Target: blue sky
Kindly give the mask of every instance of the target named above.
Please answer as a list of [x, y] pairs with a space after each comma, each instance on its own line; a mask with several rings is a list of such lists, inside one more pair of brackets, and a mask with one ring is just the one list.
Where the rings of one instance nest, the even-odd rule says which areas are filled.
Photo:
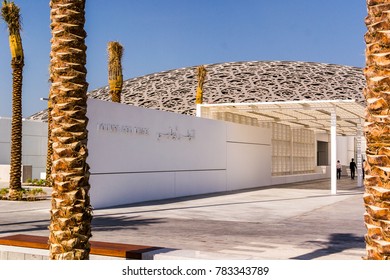
[[[204, 64], [238, 61], [265, 61], [274, 60], [319, 62], [364, 67], [364, 42], [366, 7], [365, 0], [174, 0], [87, 0], [86, 8], [87, 54], [87, 81], [91, 90], [107, 85], [107, 59], [106, 46], [109, 41], [119, 41], [124, 46], [123, 69], [124, 80], [166, 70]], [[50, 46], [50, 17], [49, 0], [13, 0], [21, 9], [23, 29], [21, 36], [25, 55], [25, 61], [23, 85], [23, 116], [26, 117], [45, 108], [46, 104], [39, 97], [47, 97], [49, 89], [48, 74]], [[0, 29], [0, 117], [11, 117], [11, 101], [12, 81], [7, 27], [1, 19]]]

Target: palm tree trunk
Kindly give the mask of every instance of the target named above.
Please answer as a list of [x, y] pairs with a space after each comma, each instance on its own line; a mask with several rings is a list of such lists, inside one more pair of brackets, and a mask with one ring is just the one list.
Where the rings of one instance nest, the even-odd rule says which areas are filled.
[[202, 104], [203, 102], [203, 87], [207, 72], [204, 66], [202, 65], [200, 66], [198, 66], [197, 69], [198, 83], [196, 91], [196, 99], [195, 103], [198, 104]]
[[388, 19], [390, 8], [390, 0], [367, 0], [368, 15], [366, 19], [367, 32], [365, 36], [366, 46], [366, 67], [364, 71], [366, 78], [367, 84], [364, 90], [364, 94], [367, 102], [366, 113], [365, 111], [366, 119], [364, 129], [367, 142], [367, 160], [365, 166], [365, 187], [364, 200], [366, 211], [364, 218], [367, 229], [367, 234], [365, 235], [367, 256], [364, 259], [390, 259], [390, 183], [389, 179], [390, 165], [390, 101], [389, 97], [390, 89], [390, 43], [389, 39], [390, 29], [390, 23]]
[[52, 161], [53, 150], [52, 146], [51, 133], [51, 124], [52, 120], [51, 113], [52, 107], [50, 98], [49, 96], [48, 105], [48, 137], [47, 148], [46, 167], [46, 186], [47, 186], [51, 187], [52, 185], [51, 175]]
[[123, 53], [123, 46], [118, 42], [113, 41], [108, 43], [108, 67], [109, 85], [111, 97], [112, 102], [121, 103], [121, 95], [123, 83], [122, 66], [121, 61]]
[[11, 150], [10, 173], [10, 178], [9, 195], [10, 199], [18, 199], [18, 194], [22, 189], [21, 183], [22, 151], [22, 73], [23, 63], [18, 62], [16, 63], [12, 63], [13, 72], [13, 85], [12, 110], [11, 133]]
[[52, 203], [49, 241], [50, 245], [50, 259], [76, 260], [89, 258], [90, 246], [92, 212], [89, 195], [89, 167], [86, 160], [88, 152], [87, 147], [87, 126], [88, 120], [86, 116], [87, 106], [87, 91], [88, 85], [86, 81], [86, 49], [85, 40], [86, 34], [84, 30], [85, 16], [85, 0], [51, 0], [50, 4], [51, 10], [51, 22], [52, 36], [50, 74], [51, 85], [50, 94], [50, 99], [52, 103], [51, 137], [53, 150], [52, 163]]
[[22, 86], [24, 59], [23, 49], [20, 34], [21, 25], [20, 22], [20, 9], [12, 2], [3, 1], [2, 6], [1, 15], [7, 24], [9, 32], [9, 41], [11, 54], [12, 58], [11, 62], [13, 79], [12, 88], [12, 111], [11, 134], [11, 150], [10, 171], [10, 175], [9, 198], [12, 200], [17, 200], [22, 189], [21, 183], [22, 153]]

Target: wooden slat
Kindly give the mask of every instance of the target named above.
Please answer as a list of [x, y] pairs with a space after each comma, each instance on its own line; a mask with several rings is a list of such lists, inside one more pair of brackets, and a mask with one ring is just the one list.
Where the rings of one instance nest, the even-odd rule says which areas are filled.
[[[96, 241], [90, 241], [91, 245], [91, 254], [132, 259], [142, 259], [142, 253], [148, 252], [156, 250], [161, 249], [161, 247], [156, 247], [137, 245], [117, 243], [106, 242]], [[0, 237], [0, 245], [14, 246], [31, 248], [42, 249], [49, 249], [48, 237], [41, 236], [37, 236], [21, 234], [15, 235]]]
[[49, 249], [48, 238], [49, 237], [38, 236], [19, 234], [15, 235], [8, 236], [2, 237], [0, 237], [0, 245], [16, 246], [20, 247], [24, 247], [40, 249]]
[[148, 252], [156, 250], [161, 249], [160, 247], [156, 247], [137, 245], [117, 243], [106, 242], [96, 241], [90, 241], [91, 245], [91, 254], [110, 256], [126, 258], [137, 259], [142, 259], [142, 253]]

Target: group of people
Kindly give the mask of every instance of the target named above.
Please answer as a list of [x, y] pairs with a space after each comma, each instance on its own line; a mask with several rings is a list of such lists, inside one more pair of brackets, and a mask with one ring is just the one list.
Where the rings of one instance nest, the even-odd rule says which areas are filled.
[[[351, 173], [350, 175], [352, 180], [356, 179], [355, 178], [355, 175], [357, 167], [356, 162], [355, 164], [354, 158], [352, 158], [349, 166]], [[337, 171], [337, 179], [341, 179], [341, 176], [342, 166], [339, 160], [338, 160], [336, 165]], [[364, 164], [365, 160], [363, 160], [362, 163], [362, 167], [363, 173], [362, 171], [363, 180], [365, 176], [364, 169]]]

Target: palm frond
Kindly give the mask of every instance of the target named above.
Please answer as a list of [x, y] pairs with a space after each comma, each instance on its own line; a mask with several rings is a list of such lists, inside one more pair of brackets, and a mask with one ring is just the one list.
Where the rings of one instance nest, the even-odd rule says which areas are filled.
[[123, 53], [123, 47], [120, 43], [115, 41], [112, 41], [108, 43], [108, 47], [107, 48], [109, 56], [109, 61], [115, 58], [117, 58], [120, 60], [121, 60]]
[[7, 23], [10, 34], [17, 34], [19, 33], [21, 29], [21, 25], [20, 8], [13, 2], [11, 2], [3, 1], [2, 5], [1, 14], [2, 17], [6, 23]]

